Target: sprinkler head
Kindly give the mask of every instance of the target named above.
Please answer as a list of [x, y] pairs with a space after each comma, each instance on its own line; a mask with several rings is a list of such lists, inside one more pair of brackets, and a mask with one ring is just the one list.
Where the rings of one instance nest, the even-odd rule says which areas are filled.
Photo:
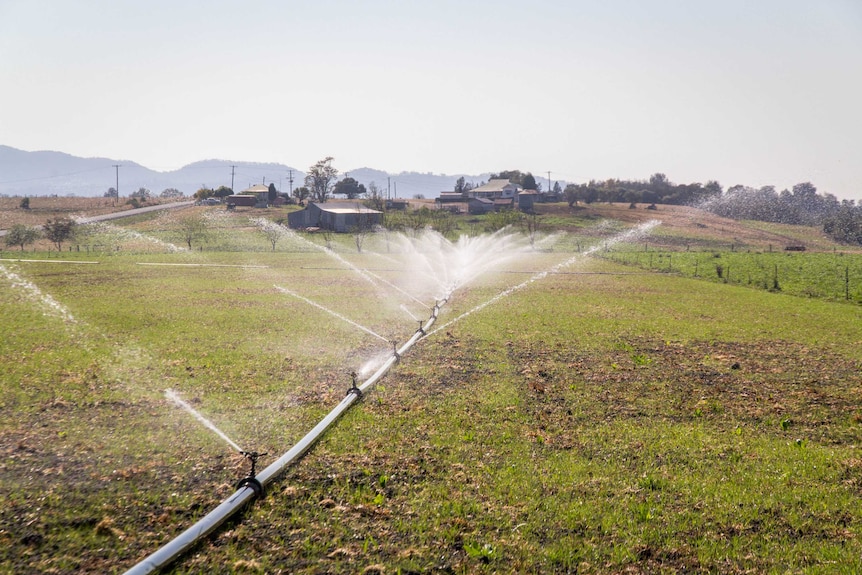
[[350, 376], [351, 374], [352, 384], [347, 393], [347, 395], [354, 394], [360, 399], [362, 398], [362, 393], [361, 389], [357, 385], [357, 375], [355, 371], [351, 371]]
[[256, 451], [246, 452], [248, 451], [242, 451], [239, 453], [251, 462], [251, 468], [248, 477], [254, 477], [256, 474], [256, 464], [258, 459], [263, 456], [268, 454], [266, 453], [260, 453]]
[[425, 332], [423, 328], [423, 320], [418, 320], [419, 328], [418, 326], [418, 331], [425, 335]]
[[259, 457], [267, 454], [254, 451], [249, 452], [241, 451], [240, 453], [251, 461], [251, 467], [248, 475], [240, 480], [237, 484], [237, 489], [247, 487], [253, 490], [256, 496], [260, 497], [264, 495], [264, 487], [256, 477], [256, 464]]

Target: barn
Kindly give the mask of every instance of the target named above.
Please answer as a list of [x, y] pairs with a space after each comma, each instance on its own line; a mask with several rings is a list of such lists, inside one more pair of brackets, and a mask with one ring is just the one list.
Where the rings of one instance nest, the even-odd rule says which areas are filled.
[[348, 232], [359, 229], [369, 229], [382, 224], [382, 218], [383, 212], [371, 209], [358, 202], [337, 202], [317, 203], [311, 202], [302, 210], [288, 213], [288, 226], [293, 229], [320, 228], [340, 232]]

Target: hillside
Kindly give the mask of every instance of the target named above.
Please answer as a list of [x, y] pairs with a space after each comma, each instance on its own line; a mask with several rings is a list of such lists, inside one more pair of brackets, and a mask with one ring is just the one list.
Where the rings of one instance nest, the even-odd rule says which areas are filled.
[[[0, 196], [102, 196], [111, 187], [116, 187], [118, 175], [120, 195], [126, 196], [142, 187], [157, 195], [167, 188], [174, 188], [189, 196], [202, 187], [232, 186], [238, 191], [259, 183], [274, 183], [280, 191], [289, 192], [291, 188], [290, 178], [292, 174], [292, 188], [302, 186], [305, 174], [301, 169], [285, 164], [212, 159], [195, 162], [176, 170], [161, 172], [141, 165], [133, 161], [107, 158], [83, 158], [56, 151], [25, 151], [0, 144]], [[336, 163], [337, 168], [367, 187], [373, 181], [383, 191], [391, 190], [393, 197], [410, 198], [419, 195], [429, 198], [437, 197], [440, 191], [453, 189], [457, 179], [463, 176], [466, 180], [478, 183], [487, 179], [488, 174], [470, 175], [459, 174], [453, 175], [412, 172], [391, 173], [366, 167], [355, 169], [340, 166]]]

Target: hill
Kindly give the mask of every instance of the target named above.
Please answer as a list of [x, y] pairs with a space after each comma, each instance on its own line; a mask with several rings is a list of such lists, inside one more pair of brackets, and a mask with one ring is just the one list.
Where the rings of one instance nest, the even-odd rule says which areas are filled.
[[[274, 183], [279, 190], [287, 192], [302, 185], [305, 175], [303, 171], [285, 164], [212, 159], [195, 162], [173, 171], [161, 172], [143, 166], [133, 161], [108, 158], [83, 158], [56, 151], [26, 151], [7, 146], [0, 145], [0, 196], [102, 196], [111, 187], [116, 187], [118, 177], [120, 196], [126, 196], [142, 187], [157, 195], [167, 188], [174, 188], [189, 196], [202, 187], [232, 186], [238, 191], [257, 183]], [[390, 173], [372, 168], [365, 167], [353, 170], [340, 169], [367, 187], [373, 181], [383, 191], [391, 190], [393, 197], [410, 198], [420, 195], [429, 198], [436, 197], [440, 191], [452, 190], [459, 177], [478, 183], [487, 179], [489, 174], [469, 175], [451, 175], [411, 172]]]

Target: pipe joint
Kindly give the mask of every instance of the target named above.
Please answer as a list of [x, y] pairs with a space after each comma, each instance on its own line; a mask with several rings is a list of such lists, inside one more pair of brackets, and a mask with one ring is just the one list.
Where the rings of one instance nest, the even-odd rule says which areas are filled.
[[237, 490], [246, 487], [251, 488], [255, 493], [255, 497], [262, 498], [264, 495], [264, 489], [262, 485], [259, 480], [252, 476], [247, 476], [240, 480], [237, 484]]

